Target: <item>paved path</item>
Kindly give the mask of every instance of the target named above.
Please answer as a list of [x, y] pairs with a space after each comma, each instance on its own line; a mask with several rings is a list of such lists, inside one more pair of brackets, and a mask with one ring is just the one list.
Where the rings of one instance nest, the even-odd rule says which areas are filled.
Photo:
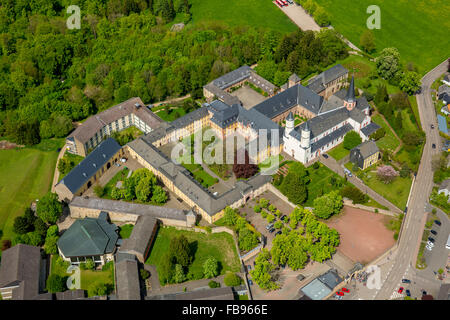
[[[386, 207], [393, 212], [401, 213], [402, 211], [390, 202], [367, 186], [358, 178], [355, 176], [347, 177], [347, 180], [352, 183], [356, 187], [382, 205]], [[337, 163], [334, 159], [330, 157], [326, 159], [321, 155], [320, 160], [321, 162], [333, 171], [343, 177], [345, 176], [342, 166]]]
[[186, 99], [191, 97], [191, 95], [190, 94], [184, 95], [186, 96], [170, 99], [169, 99], [152, 104], [153, 107], [159, 106], [163, 104], [168, 104], [178, 102]]
[[[420, 243], [425, 223], [424, 216], [428, 210], [427, 205], [428, 201], [433, 185], [431, 162], [432, 157], [437, 154], [441, 148], [441, 140], [437, 129], [431, 129], [430, 125], [434, 123], [437, 128], [437, 121], [433, 102], [431, 98], [431, 93], [430, 88], [434, 81], [446, 72], [447, 64], [447, 59], [428, 73], [422, 79], [422, 93], [416, 96], [418, 104], [419, 112], [423, 129], [426, 134], [426, 141], [415, 183], [412, 188], [408, 211], [403, 223], [403, 229], [399, 241], [397, 256], [381, 288], [374, 297], [378, 300], [383, 299], [390, 299], [401, 284], [401, 280], [405, 274], [415, 266], [417, 255], [417, 248]], [[432, 149], [433, 142], [437, 145], [436, 149]]]
[[310, 15], [298, 4], [294, 3], [294, 4], [286, 6], [280, 8], [297, 26], [304, 31], [309, 30], [316, 31], [320, 31], [321, 29], [320, 27]]
[[51, 192], [55, 193], [55, 187], [56, 185], [59, 181], [59, 176], [60, 174], [58, 168], [58, 164], [60, 159], [64, 156], [67, 147], [66, 143], [61, 149], [56, 162], [54, 174], [53, 180], [51, 188]]

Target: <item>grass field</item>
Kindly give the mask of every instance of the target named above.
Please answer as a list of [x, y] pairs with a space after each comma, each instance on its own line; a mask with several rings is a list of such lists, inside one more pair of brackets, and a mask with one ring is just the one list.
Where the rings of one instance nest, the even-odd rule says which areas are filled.
[[164, 255], [168, 250], [171, 239], [177, 236], [184, 235], [188, 239], [194, 258], [192, 263], [189, 267], [187, 275], [192, 275], [194, 279], [199, 279], [203, 278], [203, 264], [209, 256], [213, 256], [219, 261], [220, 269], [220, 274], [225, 274], [226, 271], [239, 272], [239, 261], [234, 242], [232, 236], [226, 232], [211, 234], [205, 234], [197, 232], [182, 230], [178, 230], [172, 227], [161, 227], [158, 232], [149, 257], [146, 263], [156, 265], [157, 271]]
[[450, 19], [447, 18], [450, 11], [450, 2], [445, 0], [432, 0], [428, 1], [414, 0], [362, 0], [358, 1], [338, 0], [314, 0], [327, 10], [331, 17], [333, 27], [356, 45], [359, 46], [361, 34], [367, 29], [366, 21], [370, 15], [365, 12], [370, 5], [378, 5], [381, 10], [381, 29], [374, 31], [378, 53], [385, 47], [398, 47], [404, 62], [414, 61], [423, 75], [448, 57], [450, 47], [448, 40], [448, 31], [450, 27]]
[[11, 239], [14, 235], [12, 229], [15, 217], [22, 215], [25, 209], [33, 201], [42, 196], [50, 190], [57, 159], [58, 151], [42, 151], [38, 148], [47, 149], [53, 149], [53, 144], [52, 147], [41, 145], [36, 148], [26, 148], [20, 149], [0, 150], [0, 228], [3, 232], [3, 239]]
[[384, 137], [380, 139], [376, 142], [377, 146], [381, 149], [388, 149], [392, 151], [393, 151], [397, 148], [400, 143], [400, 142], [394, 135], [392, 131], [388, 125], [382, 117], [378, 114], [372, 117], [372, 121], [376, 123], [385, 129], [386, 133]]
[[130, 236], [132, 232], [134, 225], [130, 224], [126, 224], [119, 227], [119, 232], [120, 238], [124, 239], [128, 239]]
[[331, 156], [337, 161], [341, 160], [342, 159], [347, 156], [350, 152], [350, 151], [344, 148], [343, 143], [340, 144], [331, 150], [327, 152], [330, 156]]
[[248, 0], [244, 1], [234, 0], [212, 0], [208, 1], [200, 0], [192, 0], [188, 3], [192, 5], [190, 10], [192, 14], [192, 22], [195, 24], [206, 22], [211, 22], [220, 21], [232, 26], [239, 26], [246, 25], [276, 30], [285, 33], [297, 30], [298, 28], [278, 7], [269, 0]]

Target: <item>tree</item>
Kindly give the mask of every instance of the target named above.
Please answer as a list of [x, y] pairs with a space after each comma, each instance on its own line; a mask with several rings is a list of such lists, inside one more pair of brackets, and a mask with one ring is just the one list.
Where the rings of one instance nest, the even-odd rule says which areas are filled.
[[219, 272], [218, 271], [218, 261], [212, 256], [211, 256], [207, 258], [203, 265], [204, 276], [207, 278], [211, 278], [217, 276]]
[[366, 202], [366, 195], [363, 193], [358, 189], [349, 185], [348, 185], [341, 189], [341, 196], [344, 197], [348, 198], [352, 200], [354, 204], [361, 204]]
[[32, 223], [30, 224], [26, 217], [22, 216], [17, 216], [14, 221], [13, 228], [14, 233], [21, 234], [25, 234], [29, 232], [34, 230], [34, 226]]
[[151, 201], [158, 204], [162, 204], [166, 202], [167, 202], [168, 197], [166, 191], [160, 186], [157, 185], [153, 187], [153, 194], [151, 198]]
[[279, 287], [275, 281], [273, 271], [275, 267], [270, 261], [271, 256], [269, 251], [265, 248], [261, 250], [261, 251], [255, 260], [255, 265], [253, 269], [249, 272], [252, 278], [259, 287], [264, 290], [268, 291], [277, 289]]
[[238, 286], [242, 283], [242, 279], [236, 274], [231, 272], [227, 272], [224, 278], [224, 282], [226, 286], [233, 287]]
[[249, 228], [245, 227], [246, 228], [241, 228], [238, 233], [238, 241], [239, 249], [243, 251], [249, 251], [255, 247], [259, 242], [257, 235], [250, 230]]
[[364, 51], [368, 53], [371, 53], [375, 51], [376, 47], [375, 42], [375, 38], [373, 33], [372, 30], [367, 29], [361, 36], [360, 39], [360, 44]]
[[147, 176], [149, 177], [145, 177], [141, 180], [140, 180], [135, 189], [135, 192], [137, 200], [144, 202], [148, 202], [150, 200], [152, 193], [152, 188], [151, 177]]
[[333, 191], [327, 194], [326, 194], [321, 197], [314, 199], [314, 214], [318, 217], [324, 219], [328, 219], [332, 215], [339, 213], [343, 206], [342, 197], [338, 193], [338, 191]]
[[145, 280], [149, 278], [150, 277], [150, 273], [145, 269], [141, 268], [143, 269], [140, 269], [140, 275], [143, 280]]
[[105, 189], [101, 186], [98, 184], [97, 183], [94, 187], [94, 192], [98, 198], [102, 198], [103, 197], [105, 193]]
[[377, 69], [379, 75], [386, 80], [390, 80], [397, 76], [397, 73], [401, 70], [400, 61], [400, 54], [397, 48], [384, 48], [381, 53], [375, 60], [376, 65]]
[[380, 103], [389, 101], [389, 96], [387, 90], [386, 85], [382, 84], [380, 84], [377, 86], [377, 90], [374, 99], [375, 103], [379, 104]]
[[190, 251], [188, 239], [183, 235], [180, 235], [180, 236], [172, 238], [169, 247], [169, 252], [170, 254], [176, 262], [178, 264], [179, 264], [184, 267], [188, 267], [189, 265], [192, 261], [192, 257]]
[[362, 140], [360, 136], [357, 132], [353, 131], [350, 131], [345, 135], [343, 145], [345, 149], [350, 150], [354, 148], [362, 143]]
[[370, 139], [372, 139], [376, 141], [377, 141], [385, 136], [386, 132], [386, 130], [382, 127], [380, 128], [376, 131], [370, 135]]
[[421, 85], [421, 81], [420, 76], [417, 72], [409, 71], [403, 73], [402, 80], [401, 80], [399, 85], [402, 90], [408, 94], [411, 95], [418, 91], [420, 89]]
[[261, 198], [259, 202], [260, 206], [263, 208], [267, 208], [269, 204], [269, 200], [265, 199], [266, 198]]
[[91, 284], [88, 288], [88, 294], [90, 297], [95, 296], [103, 296], [107, 295], [110, 290], [111, 289], [109, 285], [105, 283], [100, 280], [97, 280], [97, 281]]
[[218, 288], [220, 287], [220, 283], [212, 280], [208, 282], [208, 286], [211, 288]]
[[314, 16], [315, 20], [319, 26], [324, 27], [329, 25], [330, 23], [330, 16], [322, 6], [318, 6], [316, 10], [315, 11]]
[[245, 149], [244, 161], [242, 164], [242, 162], [238, 155], [238, 152], [235, 153], [235, 155], [233, 167], [233, 172], [235, 175], [237, 179], [242, 178], [247, 179], [254, 175], [258, 172], [259, 168], [256, 164], [251, 164], [249, 158], [248, 153]]
[[90, 259], [86, 259], [85, 266], [87, 270], [93, 270], [95, 268], [95, 264], [94, 260], [89, 258]]
[[62, 206], [58, 199], [57, 194], [49, 192], [41, 198], [37, 204], [36, 211], [37, 216], [41, 218], [45, 223], [50, 224], [55, 224], [61, 215], [62, 213]]
[[44, 249], [47, 254], [57, 254], [58, 252], [58, 248], [57, 243], [59, 239], [59, 236], [47, 236], [45, 239]]
[[47, 290], [52, 293], [61, 292], [65, 291], [67, 289], [66, 284], [66, 277], [63, 277], [57, 274], [50, 274], [48, 278], [47, 277], [46, 288]]
[[302, 204], [307, 198], [307, 191], [306, 184], [308, 181], [308, 173], [305, 168], [303, 164], [297, 162], [290, 164], [289, 172], [283, 180], [282, 184], [280, 185], [280, 189], [283, 194], [287, 196], [289, 200], [295, 204]]
[[261, 208], [260, 205], [255, 205], [253, 209], [255, 213], [260, 213], [261, 212]]
[[386, 184], [388, 184], [392, 182], [399, 174], [398, 173], [392, 166], [385, 165], [383, 166], [379, 166], [377, 169], [377, 175], [378, 179]]
[[183, 270], [183, 266], [180, 264], [176, 264], [175, 267], [174, 280], [176, 283], [180, 283], [184, 281], [185, 279], [185, 275]]
[[224, 218], [225, 225], [230, 226], [234, 226], [236, 223], [237, 219], [237, 215], [235, 211], [229, 207], [226, 207], [224, 210]]

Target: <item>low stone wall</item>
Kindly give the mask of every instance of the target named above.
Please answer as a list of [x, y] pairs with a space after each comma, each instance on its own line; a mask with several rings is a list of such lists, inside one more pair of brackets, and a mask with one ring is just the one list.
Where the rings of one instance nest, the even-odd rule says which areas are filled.
[[247, 253], [241, 256], [240, 257], [243, 262], [249, 260], [256, 255], [262, 250], [263, 246], [263, 244], [261, 244], [251, 250]]
[[372, 207], [361, 205], [363, 204], [353, 204], [352, 200], [345, 199], [343, 200], [344, 206], [347, 206], [352, 207], [367, 211], [374, 212], [377, 210], [377, 212], [382, 214], [391, 216], [395, 217], [398, 216], [398, 215], [390, 211]]
[[297, 206], [289, 201], [287, 197], [280, 192], [276, 187], [271, 184], [268, 184], [268, 186], [267, 190], [270, 191], [285, 202], [287, 203], [294, 208], [298, 207]]

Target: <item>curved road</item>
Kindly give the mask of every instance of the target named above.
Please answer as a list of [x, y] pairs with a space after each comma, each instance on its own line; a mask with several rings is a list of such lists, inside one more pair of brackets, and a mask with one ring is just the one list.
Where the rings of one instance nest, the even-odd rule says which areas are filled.
[[[426, 134], [426, 142], [416, 179], [412, 191], [407, 214], [405, 217], [402, 233], [394, 262], [392, 268], [389, 273], [381, 288], [375, 296], [375, 300], [385, 300], [390, 298], [394, 291], [398, 289], [404, 274], [411, 268], [415, 266], [415, 262], [417, 255], [417, 251], [425, 224], [424, 218], [429, 197], [433, 187], [431, 162], [433, 155], [438, 154], [441, 148], [441, 144], [437, 126], [437, 120], [430, 88], [434, 81], [447, 71], [447, 60], [446, 60], [428, 73], [422, 79], [422, 89], [421, 94], [417, 95], [417, 99], [422, 127]], [[436, 144], [436, 149], [432, 149], [432, 143]], [[435, 129], [431, 129], [431, 124], [435, 124]]]

